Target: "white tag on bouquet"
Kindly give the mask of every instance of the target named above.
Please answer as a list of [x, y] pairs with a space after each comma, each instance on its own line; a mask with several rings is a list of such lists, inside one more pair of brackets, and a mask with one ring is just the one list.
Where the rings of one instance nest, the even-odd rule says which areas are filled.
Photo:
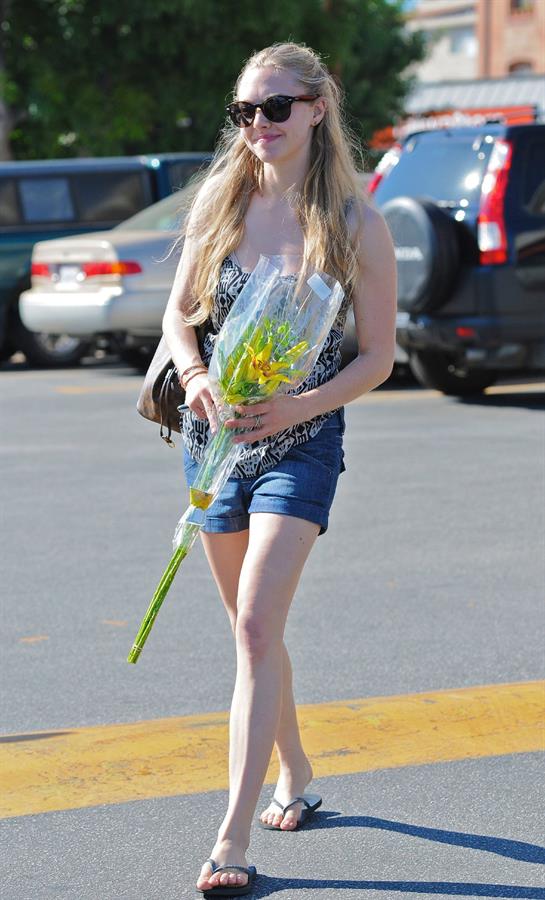
[[315, 273], [308, 279], [307, 283], [311, 288], [321, 299], [325, 301], [330, 295], [331, 291], [321, 277], [316, 273]]

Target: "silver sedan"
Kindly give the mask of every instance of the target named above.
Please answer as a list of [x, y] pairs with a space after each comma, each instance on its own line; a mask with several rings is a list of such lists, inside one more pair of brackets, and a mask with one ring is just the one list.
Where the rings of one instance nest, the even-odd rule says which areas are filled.
[[40, 242], [35, 245], [32, 258], [31, 288], [22, 294], [20, 300], [21, 316], [26, 327], [33, 331], [94, 337], [109, 336], [122, 349], [156, 345], [161, 333], [161, 321], [179, 257], [180, 245], [177, 241], [189, 193], [193, 188], [188, 187], [145, 209], [111, 230]]

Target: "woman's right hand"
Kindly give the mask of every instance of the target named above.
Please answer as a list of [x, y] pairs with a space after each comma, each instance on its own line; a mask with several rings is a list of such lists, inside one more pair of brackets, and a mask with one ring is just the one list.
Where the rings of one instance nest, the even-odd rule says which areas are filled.
[[218, 420], [216, 409], [209, 383], [208, 377], [206, 372], [202, 372], [190, 379], [186, 389], [186, 404], [197, 417], [201, 419], [208, 419], [210, 425], [211, 433], [215, 434], [217, 430]]

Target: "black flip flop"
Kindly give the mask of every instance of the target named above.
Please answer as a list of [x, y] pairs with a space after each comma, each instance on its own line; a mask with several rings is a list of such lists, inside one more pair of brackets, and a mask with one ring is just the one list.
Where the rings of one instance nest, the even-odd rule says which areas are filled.
[[203, 889], [197, 888], [197, 891], [201, 892], [205, 898], [224, 897], [235, 897], [248, 894], [252, 892], [257, 873], [255, 866], [244, 867], [239, 865], [229, 864], [218, 866], [211, 857], [207, 861], [210, 865], [212, 870], [212, 874], [227, 869], [233, 869], [248, 874], [248, 882], [244, 885], [219, 885], [213, 888]]
[[305, 794], [295, 798], [284, 806], [274, 797], [272, 802], [279, 807], [284, 817], [287, 810], [298, 802], [302, 802], [304, 805], [300, 818], [295, 828], [291, 829], [282, 829], [277, 825], [267, 824], [258, 819], [258, 826], [265, 830], [270, 830], [286, 832], [299, 830], [305, 825], [322, 803], [322, 799], [319, 795], [313, 794]]

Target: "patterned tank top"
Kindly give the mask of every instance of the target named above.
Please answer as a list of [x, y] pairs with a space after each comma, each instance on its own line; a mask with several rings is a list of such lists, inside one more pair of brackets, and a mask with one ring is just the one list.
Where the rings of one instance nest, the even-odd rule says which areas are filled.
[[[245, 478], [256, 477], [274, 467], [292, 447], [303, 443], [316, 435], [324, 423], [337, 410], [333, 410], [245, 446], [243, 454], [232, 473], [234, 477]], [[228, 255], [222, 263], [219, 281], [211, 314], [211, 331], [206, 335], [201, 355], [204, 363], [208, 366], [213, 352], [213, 342], [235, 301], [250, 275], [240, 267], [232, 257]], [[350, 301], [345, 295], [335, 320], [313, 369], [303, 383], [291, 393], [299, 394], [312, 389], [328, 381], [339, 372], [341, 359], [340, 347]], [[181, 429], [185, 447], [196, 461], [201, 462], [210, 434], [208, 420], [199, 419], [191, 410], [182, 415]]]

